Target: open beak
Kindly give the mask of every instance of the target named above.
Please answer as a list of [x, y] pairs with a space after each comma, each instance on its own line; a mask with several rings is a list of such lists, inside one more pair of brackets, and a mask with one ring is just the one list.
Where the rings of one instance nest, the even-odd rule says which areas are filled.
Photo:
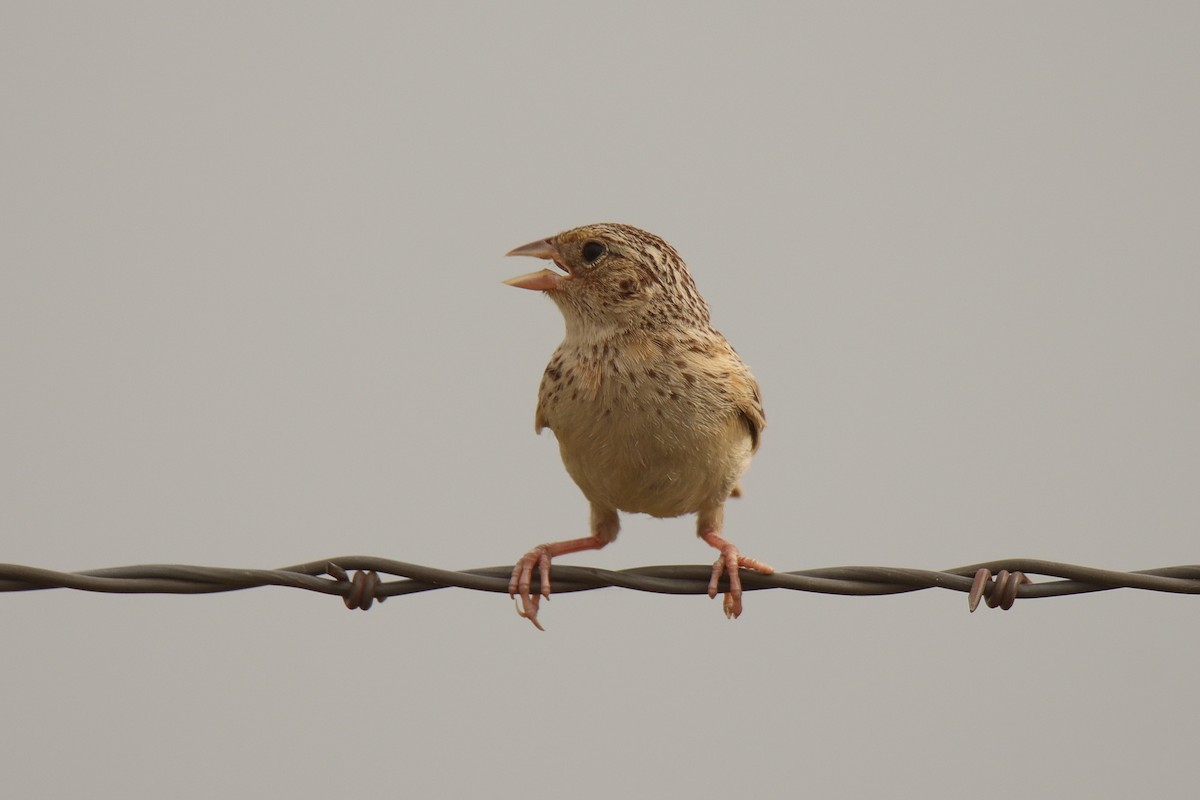
[[566, 276], [550, 269], [545, 269], [511, 278], [503, 282], [508, 285], [532, 290], [551, 291], [558, 289], [563, 282], [571, 279], [569, 272], [561, 263], [561, 255], [551, 239], [542, 239], [518, 247], [508, 252], [506, 256], [528, 256], [551, 260], [566, 271]]

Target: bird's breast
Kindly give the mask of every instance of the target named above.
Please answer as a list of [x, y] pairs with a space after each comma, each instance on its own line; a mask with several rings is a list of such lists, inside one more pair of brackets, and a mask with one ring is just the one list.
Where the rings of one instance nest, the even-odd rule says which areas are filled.
[[682, 515], [724, 500], [750, 462], [751, 442], [748, 430], [719, 386], [719, 377], [686, 359], [675, 359], [650, 342], [619, 348], [601, 346], [581, 352], [562, 347], [546, 370], [539, 398], [539, 421], [554, 430], [567, 471], [592, 502], [625, 511], [664, 516]]

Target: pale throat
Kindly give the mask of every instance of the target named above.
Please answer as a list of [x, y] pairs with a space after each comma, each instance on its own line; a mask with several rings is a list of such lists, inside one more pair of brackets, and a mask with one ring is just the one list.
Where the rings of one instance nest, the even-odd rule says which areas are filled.
[[565, 340], [573, 345], [586, 346], [608, 342], [637, 332], [645, 327], [644, 321], [639, 316], [627, 314], [605, 314], [601, 315], [588, 313], [565, 303], [559, 303], [565, 325]]
[[564, 315], [565, 325], [565, 341], [577, 346], [587, 346], [608, 342], [628, 334], [635, 329], [630, 326], [573, 315]]

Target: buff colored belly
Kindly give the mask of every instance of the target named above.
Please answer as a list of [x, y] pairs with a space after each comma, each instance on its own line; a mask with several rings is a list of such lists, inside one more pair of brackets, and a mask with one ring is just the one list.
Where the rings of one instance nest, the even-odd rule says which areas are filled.
[[700, 422], [693, 418], [673, 423], [657, 415], [618, 415], [614, 413], [581, 425], [563, 426], [555, 431], [565, 467], [591, 503], [623, 511], [671, 518], [723, 503], [749, 463], [752, 443], [746, 427], [737, 416]]

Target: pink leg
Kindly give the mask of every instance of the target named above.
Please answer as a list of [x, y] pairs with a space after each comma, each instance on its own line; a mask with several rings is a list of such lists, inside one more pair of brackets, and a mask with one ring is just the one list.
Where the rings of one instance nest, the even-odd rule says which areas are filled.
[[[508, 588], [510, 599], [519, 594], [520, 598], [519, 615], [530, 620], [534, 626], [540, 630], [544, 630], [537, 618], [541, 596], [550, 599], [550, 569], [551, 559], [558, 556], [583, 551], [603, 548], [609, 542], [596, 535], [585, 538], [542, 544], [535, 547], [522, 557], [514, 567]], [[534, 565], [539, 567], [540, 589], [540, 596], [531, 593], [531, 584]]]
[[756, 560], [741, 556], [736, 546], [729, 542], [713, 531], [700, 534], [700, 538], [719, 551], [720, 555], [713, 566], [708, 592], [709, 598], [715, 598], [722, 573], [727, 573], [729, 580], [729, 592], [724, 593], [723, 608], [726, 618], [735, 619], [742, 613], [742, 589], [738, 568], [743, 567], [765, 574], [772, 574], [775, 570], [770, 566]]

